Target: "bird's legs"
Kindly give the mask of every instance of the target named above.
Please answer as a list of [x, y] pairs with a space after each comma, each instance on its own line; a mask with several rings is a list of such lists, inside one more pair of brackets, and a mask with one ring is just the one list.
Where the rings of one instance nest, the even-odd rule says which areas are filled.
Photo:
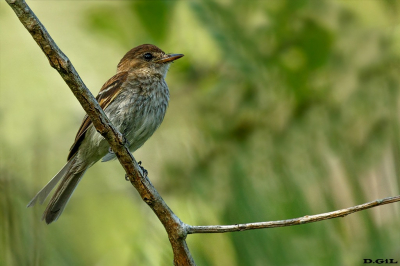
[[140, 161], [139, 160], [138, 164], [142, 171], [144, 177], [147, 177], [148, 173], [148, 171], [142, 166], [142, 162]]
[[[123, 142], [124, 146], [128, 148], [129, 150], [130, 144], [126, 137], [124, 135], [123, 138]], [[114, 152], [111, 147], [109, 147], [108, 152], [112, 154], [114, 154]]]
[[[142, 171], [144, 177], [147, 177], [148, 173], [148, 171], [142, 166], [142, 162], [140, 161], [139, 160], [138, 164]], [[125, 180], [128, 181], [130, 180], [128, 174], [125, 175]]]

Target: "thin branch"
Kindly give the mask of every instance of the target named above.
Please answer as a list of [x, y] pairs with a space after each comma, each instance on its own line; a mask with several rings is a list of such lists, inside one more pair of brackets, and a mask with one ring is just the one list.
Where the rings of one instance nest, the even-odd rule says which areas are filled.
[[14, 11], [21, 22], [29, 32], [40, 47], [47, 57], [51, 66], [57, 70], [67, 84], [90, 118], [98, 132], [108, 141], [112, 149], [115, 153], [126, 172], [126, 174], [132, 184], [137, 190], [142, 198], [151, 208], [165, 227], [174, 253], [174, 265], [195, 265], [185, 240], [186, 236], [186, 226], [180, 220], [171, 210], [163, 200], [146, 176], [144, 177], [140, 170], [136, 161], [128, 149], [124, 145], [124, 139], [122, 135], [111, 123], [92, 94], [87, 88], [76, 71], [68, 58], [58, 47], [52, 39], [45, 28], [26, 3], [22, 0], [5, 0]]
[[350, 214], [360, 211], [378, 206], [392, 203], [400, 201], [400, 196], [396, 196], [394, 197], [390, 197], [379, 200], [377, 200], [363, 204], [348, 208], [331, 212], [320, 214], [308, 216], [292, 219], [276, 221], [266, 222], [249, 223], [245, 224], [227, 225], [196, 226], [187, 225], [188, 234], [203, 233], [218, 233], [233, 232], [268, 228], [281, 227], [297, 225], [316, 222], [340, 217], [344, 217]]

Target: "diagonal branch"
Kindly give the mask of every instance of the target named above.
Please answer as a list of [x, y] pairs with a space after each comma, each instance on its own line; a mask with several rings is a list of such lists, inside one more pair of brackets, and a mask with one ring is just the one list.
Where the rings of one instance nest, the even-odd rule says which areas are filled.
[[331, 212], [309, 216], [309, 214], [303, 217], [285, 220], [265, 222], [249, 223], [245, 224], [225, 225], [197, 226], [193, 226], [187, 225], [187, 230], [188, 234], [203, 233], [218, 233], [233, 232], [268, 228], [281, 227], [297, 225], [316, 222], [340, 217], [344, 217], [350, 214], [360, 211], [375, 207], [400, 201], [400, 196], [396, 196], [394, 197], [390, 197], [379, 200], [374, 201], [348, 208]]
[[124, 145], [124, 139], [122, 135], [111, 123], [92, 94], [87, 88], [74, 68], [67, 56], [60, 50], [39, 20], [24, 0], [5, 0], [14, 11], [21, 22], [29, 32], [45, 54], [48, 59], [51, 66], [57, 70], [87, 113], [96, 129], [109, 143], [126, 172], [126, 174], [132, 184], [137, 190], [142, 198], [151, 208], [165, 227], [174, 253], [174, 261], [175, 265], [195, 265], [185, 240], [186, 236], [186, 227], [167, 205], [153, 186], [147, 177], [142, 174], [136, 161], [128, 149]]

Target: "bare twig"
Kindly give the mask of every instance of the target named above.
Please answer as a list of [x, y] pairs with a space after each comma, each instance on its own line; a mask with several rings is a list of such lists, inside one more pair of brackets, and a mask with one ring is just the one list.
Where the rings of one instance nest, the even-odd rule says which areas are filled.
[[297, 225], [316, 222], [324, 220], [347, 216], [348, 215], [360, 211], [378, 206], [392, 203], [400, 201], [400, 196], [396, 196], [394, 197], [390, 197], [379, 200], [377, 200], [363, 204], [348, 208], [331, 212], [320, 214], [308, 216], [292, 219], [276, 221], [251, 223], [230, 225], [222, 225], [200, 226], [193, 226], [187, 225], [188, 234], [203, 233], [220, 233], [242, 231], [258, 229], [270, 228]]
[[47, 57], [51, 66], [56, 69], [70, 88], [92, 121], [97, 130], [109, 143], [119, 160], [132, 184], [137, 190], [142, 198], [151, 208], [165, 227], [174, 253], [174, 265], [195, 265], [188, 248], [185, 240], [186, 236], [185, 226], [175, 214], [170, 209], [153, 186], [147, 177], [143, 177], [137, 163], [132, 155], [124, 145], [124, 140], [122, 135], [111, 123], [91, 93], [87, 88], [74, 68], [72, 64], [65, 54], [60, 50], [50, 36], [45, 28], [26, 3], [22, 0], [5, 0], [14, 11], [21, 22], [33, 37]]

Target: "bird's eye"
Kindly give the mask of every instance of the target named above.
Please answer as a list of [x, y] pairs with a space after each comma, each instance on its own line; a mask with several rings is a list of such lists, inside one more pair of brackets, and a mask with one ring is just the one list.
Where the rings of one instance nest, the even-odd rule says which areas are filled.
[[150, 53], [146, 53], [145, 55], [144, 53], [144, 58], [147, 60], [151, 60], [153, 57], [154, 56]]

